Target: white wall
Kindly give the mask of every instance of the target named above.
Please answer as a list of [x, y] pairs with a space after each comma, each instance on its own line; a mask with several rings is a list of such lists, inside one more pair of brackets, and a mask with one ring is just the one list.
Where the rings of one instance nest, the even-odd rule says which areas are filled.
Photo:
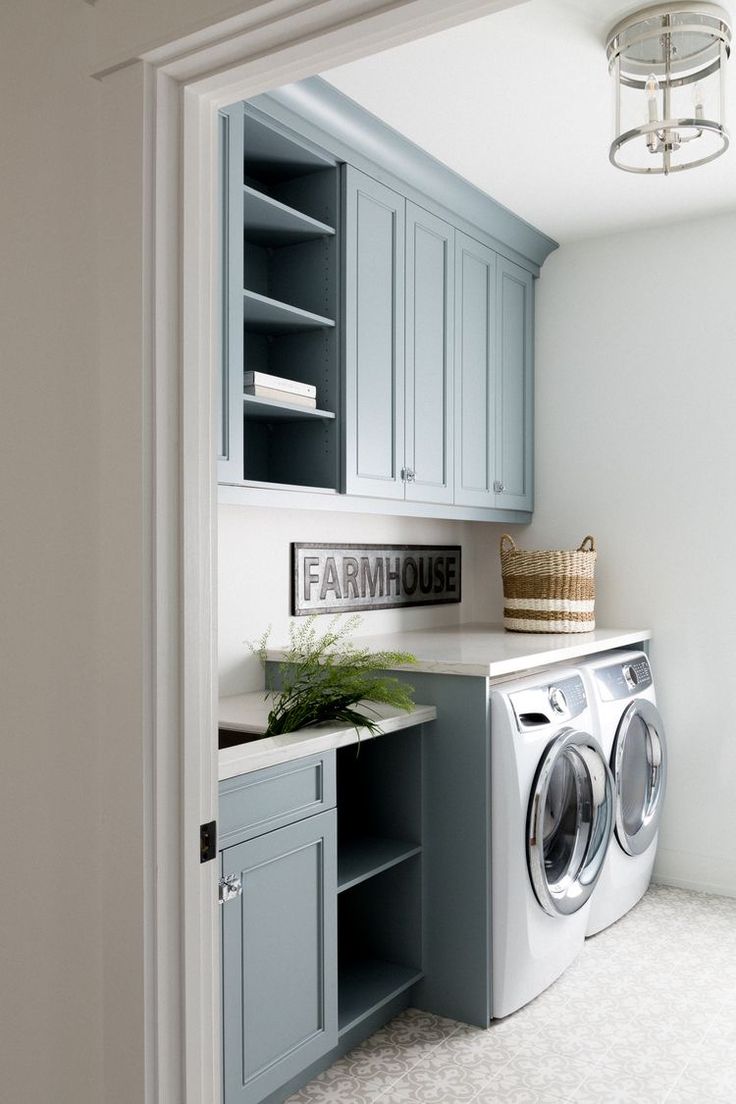
[[656, 871], [658, 877], [676, 884], [736, 895], [736, 704], [734, 668], [736, 657], [736, 515], [733, 507], [736, 472], [736, 214], [564, 246], [547, 261], [537, 291], [537, 506], [532, 527], [522, 538], [531, 547], [566, 546], [591, 531], [599, 545], [597, 615], [600, 626], [652, 626], [655, 676], [671, 749], [669, 788]]
[[259, 663], [250, 653], [246, 642], [255, 640], [271, 623], [274, 646], [286, 642], [289, 622], [290, 568], [290, 542], [295, 540], [320, 542], [460, 544], [463, 550], [463, 601], [457, 605], [365, 612], [359, 631], [362, 635], [480, 620], [501, 620], [501, 590], [497, 543], [502, 529], [494, 525], [370, 515], [227, 506], [219, 506], [219, 657], [221, 694], [233, 694], [263, 687], [263, 674]]

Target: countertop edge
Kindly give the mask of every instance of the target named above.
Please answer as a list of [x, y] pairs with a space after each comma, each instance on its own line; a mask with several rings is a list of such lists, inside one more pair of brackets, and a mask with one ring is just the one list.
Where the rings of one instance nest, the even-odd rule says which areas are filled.
[[[410, 713], [393, 714], [379, 720], [379, 731], [374, 734], [368, 729], [344, 725], [305, 729], [277, 737], [271, 737], [221, 750], [218, 754], [218, 781], [353, 744], [380, 736], [387, 735], [435, 720], [438, 712], [434, 706], [416, 705]], [[260, 731], [252, 726], [236, 729], [229, 721], [220, 725], [232, 731]], [[234, 695], [240, 698], [246, 695]]]

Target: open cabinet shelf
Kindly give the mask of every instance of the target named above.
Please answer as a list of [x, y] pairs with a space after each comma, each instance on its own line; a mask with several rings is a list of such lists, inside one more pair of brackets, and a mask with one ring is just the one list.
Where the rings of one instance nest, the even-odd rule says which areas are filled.
[[272, 298], [244, 288], [244, 309], [243, 313], [245, 329], [250, 332], [272, 334], [294, 333], [335, 326], [334, 320], [290, 304]]
[[363, 836], [340, 843], [338, 862], [338, 894], [399, 864], [421, 852], [421, 845], [398, 840]]
[[261, 117], [254, 111], [248, 115], [246, 127], [247, 132], [243, 161], [244, 176], [273, 186], [325, 170], [334, 163], [329, 156], [319, 151], [309, 143], [297, 139]]
[[251, 395], [245, 394], [243, 398], [245, 414], [247, 418], [269, 422], [286, 421], [300, 421], [316, 419], [329, 420], [336, 418], [334, 413], [316, 408], [307, 407]]
[[334, 228], [247, 185], [243, 185], [244, 236], [246, 241], [254, 244], [275, 247], [295, 244], [315, 238], [334, 235]]
[[423, 975], [421, 970], [373, 958], [350, 960], [340, 966], [338, 988], [338, 1019], [339, 1035], [343, 1034], [421, 979]]

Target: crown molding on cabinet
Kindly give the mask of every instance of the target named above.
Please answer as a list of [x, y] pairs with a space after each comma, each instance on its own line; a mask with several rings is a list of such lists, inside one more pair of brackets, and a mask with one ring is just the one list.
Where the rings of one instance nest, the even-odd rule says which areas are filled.
[[522, 219], [321, 78], [312, 77], [255, 97], [250, 104], [281, 124], [291, 128], [340, 159], [345, 160], [395, 189], [400, 181], [402, 193], [407, 194], [407, 186], [419, 204], [446, 218], [451, 212], [453, 222], [498, 252], [538, 275], [543, 262], [558, 245], [553, 239]]

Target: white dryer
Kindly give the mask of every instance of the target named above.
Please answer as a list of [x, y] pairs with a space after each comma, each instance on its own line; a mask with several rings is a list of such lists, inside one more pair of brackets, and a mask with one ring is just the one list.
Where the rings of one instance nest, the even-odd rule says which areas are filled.
[[561, 668], [491, 687], [492, 903], [492, 1016], [504, 1017], [536, 997], [564, 971], [583, 947], [588, 921], [589, 900], [600, 875], [613, 828], [613, 782], [606, 756], [592, 733], [592, 719], [581, 674], [572, 668]]
[[614, 779], [615, 795], [615, 833], [598, 886], [592, 898], [587, 935], [594, 935], [625, 915], [644, 895], [650, 882], [656, 851], [659, 827], [666, 788], [667, 752], [664, 725], [657, 707], [652, 670], [647, 656], [641, 650], [610, 654], [584, 662], [582, 668], [595, 718], [595, 731], [608, 758]]

